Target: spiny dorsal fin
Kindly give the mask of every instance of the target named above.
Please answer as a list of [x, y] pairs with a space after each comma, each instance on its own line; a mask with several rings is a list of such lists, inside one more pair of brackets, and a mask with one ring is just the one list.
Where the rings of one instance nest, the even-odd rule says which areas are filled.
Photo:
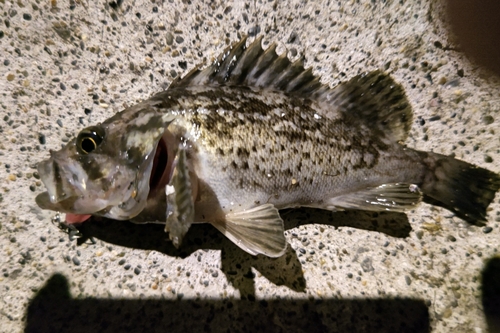
[[[202, 70], [200, 70], [201, 65], [197, 66], [181, 79], [174, 80], [168, 89], [191, 86], [199, 86], [203, 85], [214, 86], [227, 85], [226, 79], [230, 77], [235, 65], [241, 62], [244, 57], [242, 54], [249, 53], [246, 44], [247, 37], [244, 37], [237, 43], [229, 47], [215, 60], [213, 64]], [[253, 43], [261, 42], [262, 36]], [[254, 57], [259, 55], [253, 55]]]
[[181, 79], [175, 81], [170, 85], [169, 89], [193, 86], [247, 86], [287, 92], [310, 97], [310, 93], [322, 87], [317, 77], [312, 74], [312, 69], [303, 69], [304, 57], [300, 58], [294, 62], [289, 61], [286, 51], [281, 55], [276, 54], [276, 44], [272, 44], [269, 48], [263, 51], [261, 44], [263, 36], [260, 36], [247, 47], [245, 37], [240, 41], [226, 49], [210, 66], [200, 71], [199, 65]]
[[411, 125], [412, 112], [402, 87], [389, 76], [379, 71], [368, 72], [357, 76], [345, 83], [339, 85], [333, 89], [321, 83], [320, 78], [314, 75], [311, 68], [304, 69], [304, 57], [292, 62], [287, 58], [287, 51], [280, 55], [276, 54], [276, 44], [272, 44], [264, 51], [261, 45], [263, 35], [246, 47], [246, 37], [237, 43], [229, 47], [215, 60], [213, 64], [202, 70], [197, 66], [183, 78], [176, 80], [170, 85], [169, 89], [193, 86], [243, 86], [282, 91], [296, 96], [324, 102], [342, 112], [349, 114], [379, 130], [386, 136], [396, 141], [405, 141]]

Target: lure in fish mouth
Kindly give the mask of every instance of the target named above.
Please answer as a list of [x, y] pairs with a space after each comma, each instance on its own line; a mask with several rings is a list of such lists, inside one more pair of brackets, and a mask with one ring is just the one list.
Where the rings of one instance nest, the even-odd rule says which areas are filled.
[[333, 88], [321, 84], [317, 77], [303, 67], [303, 58], [292, 63], [285, 55], [276, 55], [276, 44], [263, 51], [260, 37], [247, 47], [245, 38], [221, 54], [212, 65], [202, 70], [196, 68], [183, 78], [173, 82], [167, 90], [116, 114], [101, 124], [84, 129], [64, 147], [39, 164], [38, 171], [48, 191], [37, 196], [36, 201], [40, 208], [67, 212], [67, 223], [80, 222], [90, 215], [137, 222], [162, 222], [174, 245], [178, 248], [192, 223], [210, 223], [242, 249], [253, 255], [281, 256], [287, 247], [282, 218], [277, 210], [299, 206], [332, 210], [352, 209], [401, 212], [415, 207], [425, 196], [467, 221], [476, 225], [487, 220], [486, 210], [500, 187], [500, 175], [445, 155], [409, 149], [403, 145], [412, 124], [412, 110], [402, 87], [389, 76], [379, 71], [363, 73]]

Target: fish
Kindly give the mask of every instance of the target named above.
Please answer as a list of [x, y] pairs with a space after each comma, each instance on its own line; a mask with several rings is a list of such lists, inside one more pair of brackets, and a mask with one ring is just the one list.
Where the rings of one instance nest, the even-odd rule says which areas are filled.
[[247, 45], [247, 36], [229, 47], [207, 67], [197, 66], [185, 76], [174, 80], [167, 89], [119, 112], [103, 122], [83, 129], [59, 151], [50, 151], [50, 157], [40, 162], [37, 168], [46, 191], [37, 195], [36, 202], [40, 208], [67, 213], [67, 223], [79, 223], [92, 216], [143, 223], [161, 223], [175, 247], [179, 247], [192, 223], [210, 223], [246, 253], [274, 257], [282, 256], [287, 248], [283, 219], [279, 211], [286, 208], [306, 207], [333, 211], [354, 210], [403, 212], [416, 206], [424, 199], [447, 209], [465, 221], [480, 225], [487, 221], [487, 210], [500, 186], [500, 176], [496, 173], [449, 156], [412, 149], [404, 144], [412, 124], [413, 110], [403, 88], [390, 75], [378, 70], [366, 71], [334, 87], [321, 83], [320, 78], [304, 67], [304, 56], [292, 62], [285, 52], [278, 56], [275, 43], [263, 50], [262, 35]]

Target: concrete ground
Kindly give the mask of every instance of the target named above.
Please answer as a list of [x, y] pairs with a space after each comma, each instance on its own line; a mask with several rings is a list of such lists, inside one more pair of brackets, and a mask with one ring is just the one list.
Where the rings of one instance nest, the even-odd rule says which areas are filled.
[[495, 331], [500, 278], [500, 194], [490, 207], [487, 227], [470, 226], [446, 210], [424, 203], [406, 215], [300, 210], [284, 212], [289, 248], [283, 257], [275, 259], [248, 256], [207, 224], [193, 226], [179, 251], [167, 241], [161, 226], [97, 220], [82, 226], [83, 239], [71, 240], [52, 220], [56, 213], [37, 208], [34, 197], [44, 189], [36, 173], [35, 165], [84, 127], [104, 119], [125, 107], [164, 89], [171, 81], [202, 62], [208, 63], [230, 43], [237, 41], [242, 34], [264, 35], [264, 46], [277, 41], [279, 53], [287, 48], [292, 58], [305, 54], [308, 63], [326, 84], [334, 85], [366, 70], [383, 69], [403, 85], [415, 111], [414, 123], [406, 145], [415, 149], [445, 153], [500, 173], [499, 109], [500, 82], [461, 54], [454, 39], [449, 36], [443, 7], [435, 1], [198, 1], [126, 0], [122, 1], [0, 0], [0, 133], [0, 272], [0, 331], [5, 332], [107, 331], [308, 332], [478, 332]]

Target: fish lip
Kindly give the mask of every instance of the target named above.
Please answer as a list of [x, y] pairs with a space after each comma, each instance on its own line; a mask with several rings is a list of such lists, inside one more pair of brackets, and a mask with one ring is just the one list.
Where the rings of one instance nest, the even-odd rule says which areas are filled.
[[37, 205], [41, 208], [44, 209], [50, 209], [49, 205], [48, 203], [52, 204], [51, 200], [50, 202], [50, 197], [48, 191], [44, 191], [36, 196], [35, 200]]
[[51, 201], [50, 196], [48, 191], [45, 191], [37, 195], [35, 199], [36, 203], [40, 208], [48, 210], [59, 211], [67, 213], [68, 212], [72, 212], [72, 208], [73, 204], [77, 197], [76, 196], [72, 196], [56, 202]]
[[51, 152], [51, 157], [39, 163], [37, 167], [41, 180], [44, 183], [46, 190], [36, 196], [35, 200], [37, 205], [43, 209], [67, 213], [80, 214], [93, 214], [102, 210], [108, 207], [108, 206], [103, 198], [85, 197], [80, 188], [69, 177], [75, 169], [67, 168], [64, 159], [65, 155], [60, 152]]
[[35, 199], [36, 203], [41, 209], [54, 211], [61, 212], [68, 214], [79, 215], [95, 215], [93, 214], [101, 215], [99, 214], [109, 208], [107, 206], [94, 206], [88, 209], [85, 207], [78, 206], [78, 202], [79, 196], [75, 195], [66, 198], [53, 203], [50, 199], [50, 195], [48, 190], [37, 195]]
[[[61, 174], [61, 168], [57, 156], [55, 152], [51, 151], [51, 157], [43, 161], [39, 162], [37, 166], [37, 170], [44, 185], [47, 190], [46, 192], [51, 203], [56, 204], [69, 198], [75, 195], [74, 194], [70, 186], [67, 186], [67, 184], [62, 182], [64, 178]], [[58, 182], [62, 185], [57, 187]]]

